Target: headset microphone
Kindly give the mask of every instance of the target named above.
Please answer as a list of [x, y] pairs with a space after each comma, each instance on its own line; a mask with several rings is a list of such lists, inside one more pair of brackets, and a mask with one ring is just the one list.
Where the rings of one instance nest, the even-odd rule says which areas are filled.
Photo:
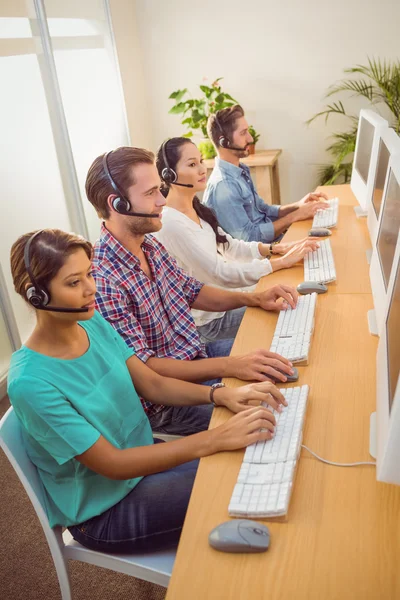
[[111, 175], [108, 164], [108, 156], [113, 152], [111, 151], [103, 155], [103, 167], [104, 171], [107, 176], [112, 187], [118, 196], [112, 202], [112, 206], [114, 210], [118, 213], [127, 216], [151, 218], [159, 218], [159, 213], [143, 213], [133, 212], [131, 209], [131, 205], [129, 201], [118, 187]]
[[50, 295], [43, 285], [41, 288], [37, 283], [30, 269], [30, 249], [32, 242], [37, 236], [43, 232], [43, 230], [39, 230], [30, 237], [24, 249], [24, 258], [25, 268], [29, 276], [32, 285], [27, 289], [26, 294], [28, 302], [36, 309], [39, 310], [64, 313], [79, 313], [88, 312], [90, 308], [79, 308], [53, 307], [49, 305], [50, 299]]
[[176, 182], [171, 182], [172, 185], [175, 185], [183, 187], [191, 188], [195, 187], [191, 184], [184, 184]]

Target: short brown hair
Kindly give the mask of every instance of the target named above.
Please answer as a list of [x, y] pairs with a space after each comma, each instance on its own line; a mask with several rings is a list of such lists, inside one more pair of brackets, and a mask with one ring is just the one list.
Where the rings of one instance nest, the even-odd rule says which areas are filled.
[[[92, 244], [82, 237], [73, 233], [67, 233], [57, 229], [44, 229], [32, 242], [29, 251], [29, 267], [38, 286], [43, 287], [46, 292], [50, 282], [57, 274], [68, 256], [81, 247], [91, 260]], [[26, 290], [27, 284], [32, 283], [26, 269], [24, 258], [25, 247], [29, 240], [36, 232], [32, 231], [19, 237], [11, 249], [11, 269], [15, 291], [27, 301]]]
[[[230, 141], [236, 128], [236, 120], [244, 116], [244, 109], [239, 105], [235, 105], [220, 110], [213, 114], [210, 114], [207, 124], [207, 129], [208, 135], [216, 147], [220, 147], [219, 139], [222, 137], [227, 137]], [[219, 122], [220, 126], [217, 126]], [[216, 119], [217, 115], [218, 122]]]
[[[154, 164], [154, 154], [150, 151], [141, 148], [129, 147], [120, 147], [113, 151], [108, 155], [107, 162], [110, 173], [118, 188], [125, 194], [127, 189], [135, 183], [131, 167], [141, 164]], [[103, 167], [103, 154], [95, 159], [89, 169], [86, 180], [86, 192], [88, 199], [94, 207], [99, 217], [106, 219], [110, 217], [110, 211], [107, 200], [110, 195], [116, 193]]]

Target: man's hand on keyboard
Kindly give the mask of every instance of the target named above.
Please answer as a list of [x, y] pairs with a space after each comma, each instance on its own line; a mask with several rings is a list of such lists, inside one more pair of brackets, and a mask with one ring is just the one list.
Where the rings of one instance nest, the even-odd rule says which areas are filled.
[[315, 202], [319, 202], [324, 200], [328, 200], [328, 196], [325, 193], [321, 192], [312, 192], [303, 197], [297, 204], [298, 206], [302, 206], [309, 203]]
[[321, 201], [315, 201], [309, 202], [304, 204], [298, 208], [298, 210], [293, 213], [295, 221], [299, 221], [309, 219], [314, 217], [318, 210], [326, 210], [331, 206], [327, 202]]
[[272, 413], [263, 406], [248, 409], [235, 415], [222, 425], [207, 432], [213, 435], [212, 448], [212, 453], [217, 452], [234, 450], [243, 448], [258, 441], [264, 441], [272, 439], [275, 427], [275, 419]]
[[[275, 285], [269, 289], [256, 295], [258, 296], [258, 301], [257, 306], [269, 311], [275, 311], [286, 310], [289, 306], [295, 309], [297, 302], [298, 294], [295, 288], [287, 285]], [[282, 298], [284, 302], [280, 302]]]
[[267, 405], [279, 412], [282, 412], [282, 406], [288, 406], [283, 394], [271, 383], [265, 382], [245, 385], [239, 388], [220, 388], [214, 391], [214, 397], [216, 405], [222, 405], [230, 409], [232, 412], [237, 413], [249, 409], [250, 407]]
[[319, 243], [315, 241], [310, 241], [310, 238], [301, 242], [296, 242], [288, 252], [283, 256], [279, 258], [273, 259], [271, 262], [272, 269], [274, 272], [281, 269], [285, 268], [289, 268], [297, 263], [301, 260], [308, 254], [318, 249]]
[[285, 358], [273, 352], [268, 351], [264, 349], [259, 349], [251, 353], [240, 356], [234, 356], [229, 358], [229, 372], [225, 375], [235, 377], [242, 380], [249, 381], [259, 381], [261, 382], [270, 381], [269, 376], [273, 377], [284, 383], [286, 379], [285, 373], [289, 375], [293, 374], [292, 364]]

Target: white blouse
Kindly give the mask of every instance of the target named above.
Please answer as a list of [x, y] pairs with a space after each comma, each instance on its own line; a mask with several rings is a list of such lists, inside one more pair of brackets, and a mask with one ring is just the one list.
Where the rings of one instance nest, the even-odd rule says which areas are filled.
[[[224, 244], [218, 244], [212, 227], [206, 222], [200, 219], [201, 226], [175, 208], [165, 207], [162, 214], [162, 229], [154, 234], [176, 260], [181, 268], [200, 281], [206, 284], [222, 288], [228, 288], [238, 291], [253, 291], [253, 287], [261, 277], [272, 272], [271, 264], [269, 260], [262, 257], [258, 250], [258, 242], [247, 242], [233, 238], [219, 227], [219, 232], [227, 237], [228, 242]], [[213, 320], [224, 316], [224, 312], [214, 313], [192, 309], [192, 313], [197, 326], [203, 325]]]

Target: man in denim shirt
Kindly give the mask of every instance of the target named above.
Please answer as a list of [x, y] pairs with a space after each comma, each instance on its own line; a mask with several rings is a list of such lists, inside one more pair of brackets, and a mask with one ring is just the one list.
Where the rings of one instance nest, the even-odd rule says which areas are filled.
[[244, 116], [244, 110], [238, 105], [220, 110], [208, 118], [208, 133], [216, 148], [218, 155], [215, 160], [215, 166], [208, 182], [203, 202], [213, 209], [221, 227], [233, 237], [247, 241], [270, 242], [280, 238], [293, 222], [312, 218], [317, 210], [329, 206], [321, 199], [328, 198], [324, 193], [312, 193], [307, 195], [299, 202], [283, 206], [266, 204], [257, 193], [250, 176], [250, 169], [240, 162], [240, 158], [248, 156], [248, 147], [253, 140], [248, 130], [248, 124]]

